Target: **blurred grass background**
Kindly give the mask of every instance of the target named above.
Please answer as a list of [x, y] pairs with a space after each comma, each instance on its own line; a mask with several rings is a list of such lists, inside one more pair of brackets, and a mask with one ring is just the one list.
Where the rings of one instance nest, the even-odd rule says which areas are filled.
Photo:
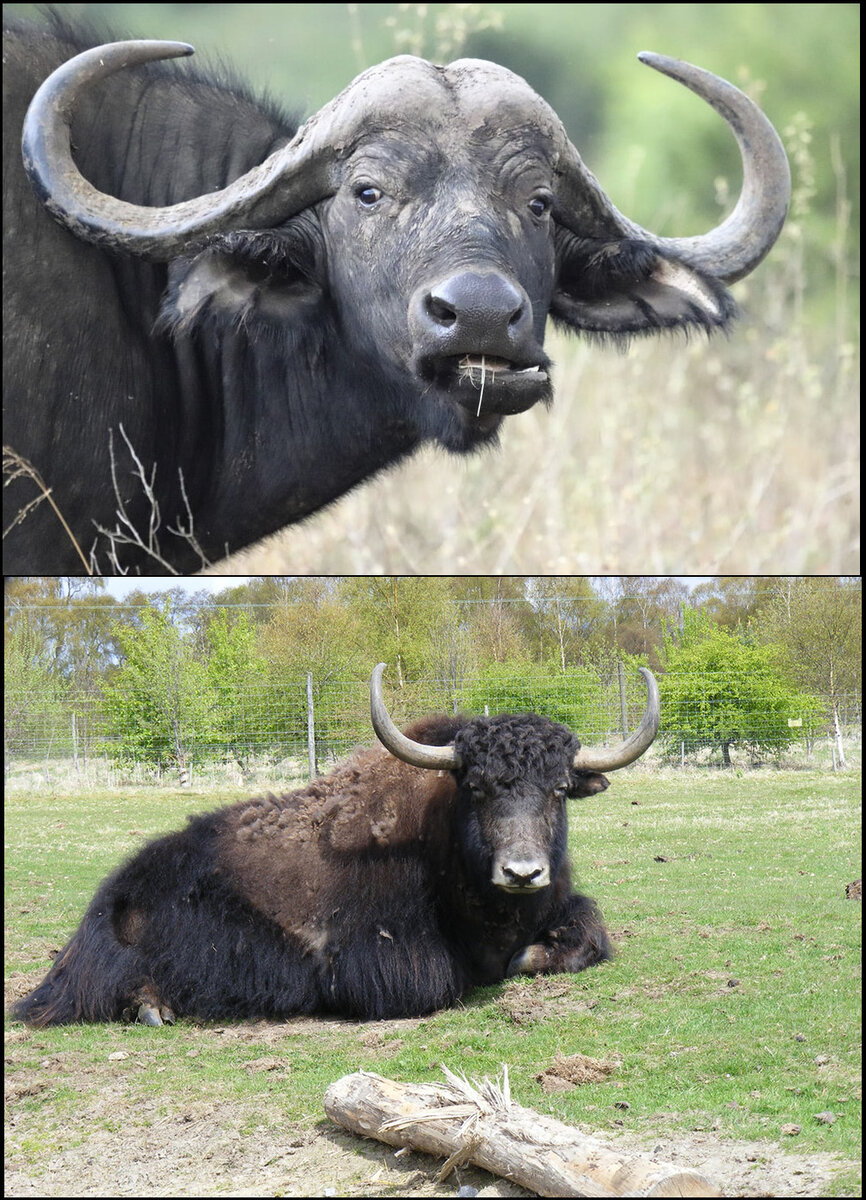
[[[754, 276], [733, 288], [744, 314], [728, 341], [670, 339], [633, 345], [625, 355], [550, 334], [558, 400], [551, 413], [531, 412], [505, 422], [502, 450], [463, 461], [430, 449], [363, 487], [327, 511], [218, 566], [220, 571], [662, 572], [686, 568], [700, 573], [811, 572], [847, 573], [859, 571], [859, 6], [851, 4], [311, 4], [66, 4], [61, 10], [107, 22], [117, 33], [191, 40], [203, 60], [230, 62], [238, 73], [308, 114], [334, 95], [361, 69], [395, 53], [413, 52], [442, 62], [464, 54], [493, 59], [521, 74], [557, 109], [577, 147], [616, 205], [635, 220], [663, 235], [698, 234], [719, 221], [738, 192], [741, 171], [734, 141], [718, 116], [685, 90], [635, 62], [643, 48], [687, 59], [730, 79], [759, 101], [786, 141], [794, 172], [795, 200], [782, 239]], [[25, 12], [37, 6], [10, 4], [6, 9]]]

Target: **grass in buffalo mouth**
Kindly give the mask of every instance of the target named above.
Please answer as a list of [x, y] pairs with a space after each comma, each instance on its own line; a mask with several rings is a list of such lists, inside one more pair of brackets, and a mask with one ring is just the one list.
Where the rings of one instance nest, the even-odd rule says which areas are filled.
[[480, 416], [487, 377], [494, 378], [496, 374], [504, 372], [511, 376], [515, 374], [528, 375], [544, 371], [539, 363], [521, 368], [511, 361], [500, 357], [466, 354], [458, 360], [458, 372], [460, 380], [467, 380], [475, 387], [478, 379], [479, 395], [476, 417]]

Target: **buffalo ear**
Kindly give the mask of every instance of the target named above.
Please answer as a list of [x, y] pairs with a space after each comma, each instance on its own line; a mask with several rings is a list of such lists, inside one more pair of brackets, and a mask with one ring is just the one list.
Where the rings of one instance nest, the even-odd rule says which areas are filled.
[[557, 257], [557, 279], [551, 305], [552, 318], [572, 330], [610, 336], [649, 333], [665, 329], [696, 327], [709, 331], [727, 326], [736, 313], [735, 303], [723, 284], [692, 267], [659, 253], [651, 244], [635, 239], [604, 240], [580, 238], [559, 226], [556, 237]]
[[157, 329], [175, 334], [186, 334], [206, 322], [229, 327], [275, 326], [284, 330], [296, 319], [321, 302], [322, 288], [318, 278], [319, 265], [318, 240], [308, 221], [299, 218], [281, 230], [241, 231], [211, 238], [198, 252], [173, 261], [169, 268], [169, 285], [162, 299]]
[[568, 795], [573, 798], [586, 797], [597, 794], [607, 789], [610, 785], [609, 780], [602, 774], [596, 772], [579, 770], [573, 770], [570, 774], [570, 781], [568, 791]]

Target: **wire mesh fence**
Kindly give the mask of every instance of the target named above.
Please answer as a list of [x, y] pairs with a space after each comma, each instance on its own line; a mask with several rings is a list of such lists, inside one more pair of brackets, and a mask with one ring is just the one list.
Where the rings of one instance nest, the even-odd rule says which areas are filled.
[[[280, 686], [252, 685], [214, 690], [185, 711], [180, 704], [173, 714], [150, 712], [136, 728], [122, 727], [117, 714], [102, 697], [76, 698], [6, 693], [6, 786], [17, 790], [50, 787], [111, 787], [129, 784], [271, 787], [299, 786], [315, 772], [324, 773], [351, 749], [374, 740], [369, 716], [369, 689], [366, 680], [317, 679], [310, 675]], [[807, 766], [825, 768], [860, 765], [862, 720], [860, 695], [833, 698], [779, 691], [765, 682], [716, 673], [704, 675], [660, 675], [661, 721], [659, 735], [638, 769], [666, 766]], [[586, 745], [603, 746], [620, 740], [639, 723], [646, 698], [642, 679], [618, 667], [606, 677], [587, 671], [521, 677], [489, 671], [479, 678], [417, 681], [386, 689], [386, 701], [396, 722], [403, 726], [431, 712], [535, 712], [570, 726]]]

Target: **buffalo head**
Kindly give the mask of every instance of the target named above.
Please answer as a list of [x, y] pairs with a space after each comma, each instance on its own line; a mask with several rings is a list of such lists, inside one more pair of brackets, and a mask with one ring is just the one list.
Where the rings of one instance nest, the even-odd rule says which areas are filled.
[[739, 141], [744, 165], [744, 189], [735, 210], [721, 226], [700, 238], [665, 239], [646, 232], [617, 211], [583, 163], [555, 113], [519, 76], [489, 62], [463, 59], [444, 67], [403, 55], [364, 72], [265, 161], [219, 191], [164, 207], [142, 207], [98, 192], [76, 169], [70, 147], [70, 116], [83, 89], [124, 67], [192, 53], [180, 43], [132, 41], [87, 50], [55, 71], [39, 91], [28, 114], [23, 140], [25, 167], [47, 208], [78, 237], [130, 254], [171, 262], [161, 326], [180, 334], [216, 313], [246, 328], [253, 321], [285, 327], [328, 303], [348, 360], [360, 373], [374, 366], [389, 394], [403, 398], [405, 411], [389, 420], [405, 427], [407, 440], [434, 438], [459, 451], [494, 437], [503, 417], [551, 399], [549, 362], [542, 348], [548, 313], [571, 329], [613, 335], [693, 325], [709, 329], [725, 325], [734, 308], [723, 284], [747, 274], [767, 253], [782, 227], [790, 188], [787, 162], [778, 137], [759, 109], [733, 86], [700, 68], [648, 53], [641, 60], [690, 87], [723, 115]]

